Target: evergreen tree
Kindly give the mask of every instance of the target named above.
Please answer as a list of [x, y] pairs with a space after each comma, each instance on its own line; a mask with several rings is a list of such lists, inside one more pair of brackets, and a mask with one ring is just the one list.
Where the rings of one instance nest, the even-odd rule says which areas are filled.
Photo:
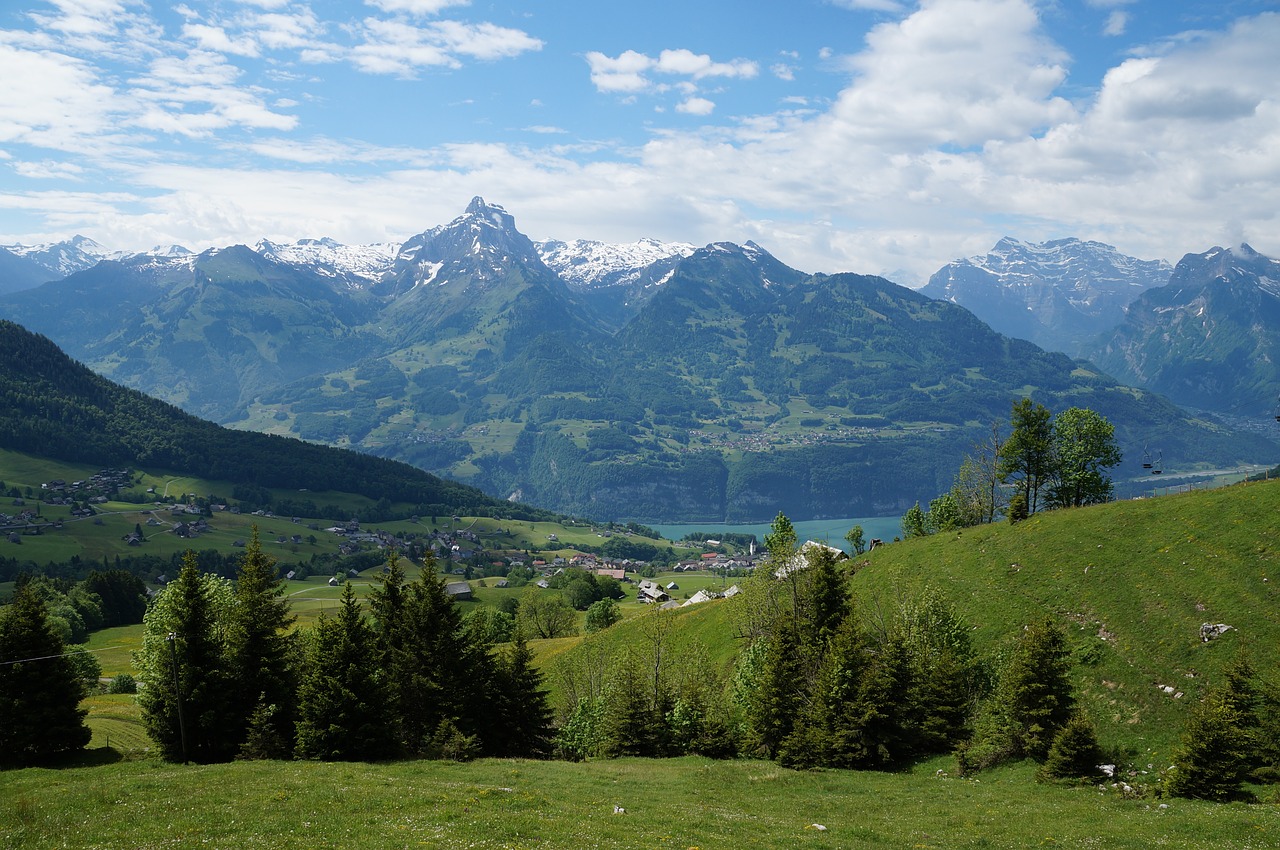
[[551, 712], [541, 674], [533, 664], [533, 655], [522, 635], [517, 634], [498, 666], [495, 693], [497, 705], [493, 727], [487, 731], [488, 750], [497, 756], [535, 758], [547, 756], [550, 750]]
[[185, 553], [178, 577], [164, 589], [145, 617], [143, 647], [136, 659], [143, 685], [139, 697], [145, 728], [165, 759], [172, 761], [187, 759], [202, 763], [228, 760], [236, 753], [236, 725], [232, 697], [235, 685], [228, 675], [224, 629], [231, 604], [231, 591], [227, 581], [199, 570], [194, 552]]
[[1047, 620], [1025, 627], [1009, 660], [1002, 671], [994, 693], [981, 707], [975, 720], [973, 738], [956, 751], [962, 772], [988, 768], [1009, 760], [1031, 758], [1043, 762], [1058, 731], [1069, 721], [1075, 707], [1070, 680], [1070, 658], [1065, 635], [1052, 621]]
[[1241, 786], [1249, 771], [1252, 752], [1251, 734], [1242, 724], [1242, 717], [1226, 688], [1214, 688], [1193, 708], [1180, 745], [1174, 756], [1175, 769], [1167, 784], [1168, 793], [1176, 796], [1218, 801], [1228, 801], [1241, 795]]
[[1013, 481], [1018, 492], [1024, 497], [1027, 514], [1033, 514], [1040, 508], [1040, 492], [1045, 486], [1053, 468], [1053, 447], [1051, 413], [1046, 407], [1025, 398], [1013, 405], [1011, 417], [1012, 433], [1001, 447], [998, 468], [1002, 483]]
[[141, 623], [146, 610], [146, 585], [140, 578], [124, 569], [105, 569], [101, 571], [92, 570], [84, 582], [87, 590], [97, 595], [102, 602], [103, 627]]
[[1037, 779], [1046, 780], [1087, 779], [1098, 775], [1103, 756], [1093, 725], [1082, 711], [1076, 711], [1054, 737], [1046, 758], [1037, 772]]
[[632, 659], [628, 658], [621, 663], [615, 671], [605, 695], [606, 708], [602, 734], [602, 752], [607, 757], [635, 756], [640, 757], [655, 757], [664, 755], [664, 713], [660, 706], [655, 706], [646, 676], [641, 673], [640, 663], [630, 663]]
[[893, 626], [893, 633], [899, 636], [908, 657], [909, 679], [906, 700], [902, 712], [908, 731], [909, 749], [917, 755], [949, 751], [965, 736], [968, 717], [976, 695], [976, 664], [968, 627], [936, 590], [929, 588], [915, 598], [902, 603]]
[[91, 732], [84, 722], [87, 711], [78, 707], [84, 691], [74, 667], [64, 655], [64, 644], [49, 626], [45, 605], [30, 586], [18, 587], [10, 605], [0, 611], [0, 766], [10, 767], [37, 764], [49, 757], [83, 748], [91, 739]]
[[374, 760], [390, 757], [398, 752], [390, 691], [378, 666], [374, 634], [361, 613], [351, 585], [344, 586], [338, 617], [332, 619], [322, 613], [311, 637], [307, 663], [300, 684], [298, 698], [297, 753], [300, 757], [330, 760]]
[[379, 656], [392, 697], [391, 705], [401, 744], [409, 753], [426, 753], [442, 722], [449, 721], [463, 735], [481, 738], [495, 709], [487, 696], [495, 672], [485, 644], [469, 641], [457, 605], [445, 591], [444, 579], [434, 570], [434, 558], [429, 556], [418, 579], [405, 585], [397, 554], [391, 554], [382, 586], [371, 597]]
[[799, 686], [804, 680], [799, 639], [788, 618], [783, 618], [773, 630], [767, 644], [763, 660], [747, 706], [750, 732], [753, 741], [768, 758], [774, 758], [782, 742], [792, 733], [797, 714], [805, 696]]
[[293, 751], [293, 722], [297, 685], [294, 641], [288, 631], [296, 619], [290, 614], [288, 600], [284, 598], [284, 582], [278, 577], [274, 559], [262, 552], [256, 524], [239, 566], [227, 631], [227, 657], [229, 671], [236, 684], [234, 694], [236, 727], [228, 730], [239, 747], [252, 733], [254, 743], [250, 750], [260, 757], [287, 758]]
[[1065, 633], [1048, 619], [1028, 626], [1022, 634], [1008, 667], [1002, 675], [996, 696], [1004, 704], [1014, 727], [1016, 745], [1022, 754], [1043, 761], [1056, 734], [1069, 720], [1075, 705], [1070, 678], [1071, 661]]

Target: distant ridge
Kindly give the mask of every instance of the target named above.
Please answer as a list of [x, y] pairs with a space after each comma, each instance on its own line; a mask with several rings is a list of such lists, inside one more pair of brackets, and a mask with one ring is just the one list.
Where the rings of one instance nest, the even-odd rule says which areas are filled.
[[9, 321], [0, 320], [0, 446], [58, 460], [106, 465], [142, 465], [209, 478], [266, 487], [342, 491], [417, 505], [435, 512], [522, 517], [547, 516], [546, 512], [491, 498], [474, 488], [444, 480], [408, 465], [352, 451], [311, 444], [294, 439], [228, 429], [190, 415], [166, 403], [108, 381], [68, 357], [50, 341]]

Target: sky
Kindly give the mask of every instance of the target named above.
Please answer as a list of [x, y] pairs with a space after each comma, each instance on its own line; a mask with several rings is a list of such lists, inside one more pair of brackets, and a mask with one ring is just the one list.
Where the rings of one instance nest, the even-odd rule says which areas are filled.
[[191, 249], [326, 237], [350, 244], [401, 241], [459, 215], [474, 195], [505, 207], [531, 239], [756, 243], [802, 271], [878, 273], [914, 286], [951, 259], [985, 253], [1004, 235], [1031, 241], [1070, 237], [1100, 240], [1142, 259], [1167, 258], [1247, 241], [1264, 254], [1280, 254], [1280, 2], [1251, 0], [648, 0], [640, 4], [568, 0], [4, 0], [0, 19], [0, 244], [40, 244], [83, 233], [112, 250], [138, 251], [176, 243]]

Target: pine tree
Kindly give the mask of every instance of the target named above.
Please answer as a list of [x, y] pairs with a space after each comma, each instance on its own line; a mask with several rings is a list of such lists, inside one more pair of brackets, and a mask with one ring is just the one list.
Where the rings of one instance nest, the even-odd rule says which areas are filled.
[[84, 723], [87, 711], [78, 707], [84, 690], [74, 668], [64, 656], [63, 642], [49, 627], [45, 606], [30, 587], [25, 585], [18, 588], [8, 609], [0, 613], [0, 766], [22, 766], [36, 764], [52, 756], [80, 749], [88, 744], [92, 733]]
[[338, 617], [332, 619], [322, 614], [314, 630], [298, 697], [297, 754], [302, 757], [330, 760], [374, 760], [390, 757], [398, 752], [390, 691], [376, 662], [375, 636], [361, 613], [351, 585], [344, 586]]
[[262, 552], [256, 524], [241, 560], [227, 630], [227, 655], [229, 671], [236, 682], [234, 696], [235, 726], [227, 733], [234, 736], [237, 749], [252, 735], [255, 743], [241, 755], [280, 758], [291, 756], [297, 681], [294, 641], [288, 631], [295, 619], [290, 613], [288, 600], [284, 598], [284, 582], [278, 577], [274, 559]]
[[985, 769], [1007, 761], [1030, 757], [1043, 762], [1058, 731], [1069, 721], [1075, 707], [1070, 680], [1070, 660], [1065, 634], [1050, 620], [1026, 626], [1000, 676], [994, 694], [978, 708], [972, 739], [956, 750], [961, 772]]
[[166, 587], [144, 617], [144, 646], [135, 659], [143, 685], [139, 698], [145, 727], [166, 760], [208, 762], [229, 760], [236, 751], [236, 722], [232, 703], [233, 683], [229, 677], [224, 635], [232, 594], [228, 582], [200, 571], [194, 552], [185, 553], [178, 577]]
[[517, 634], [498, 667], [494, 695], [497, 705], [493, 727], [486, 736], [487, 749], [495, 755], [508, 757], [537, 758], [546, 756], [550, 753], [551, 710], [541, 674], [533, 664], [533, 656], [523, 636]]
[[804, 681], [799, 639], [788, 618], [784, 617], [778, 623], [768, 640], [763, 661], [748, 702], [748, 722], [753, 740], [769, 759], [775, 757], [782, 742], [792, 733], [798, 712], [804, 698], [800, 685]]
[[1242, 717], [1226, 688], [1214, 688], [1193, 708], [1180, 746], [1174, 756], [1175, 769], [1167, 784], [1167, 790], [1175, 796], [1218, 801], [1228, 801], [1241, 795], [1241, 786], [1249, 771], [1252, 749], [1250, 732], [1242, 726]]
[[1099, 746], [1094, 726], [1083, 712], [1077, 710], [1055, 736], [1044, 762], [1037, 773], [1037, 779], [1046, 780], [1087, 779], [1098, 775], [1103, 756]]
[[1003, 703], [1014, 730], [1014, 738], [1019, 754], [1043, 761], [1056, 734], [1066, 723], [1072, 714], [1075, 704], [1069, 676], [1071, 665], [1065, 634], [1050, 620], [1029, 625], [1024, 631], [1007, 668], [1001, 677], [996, 696]]

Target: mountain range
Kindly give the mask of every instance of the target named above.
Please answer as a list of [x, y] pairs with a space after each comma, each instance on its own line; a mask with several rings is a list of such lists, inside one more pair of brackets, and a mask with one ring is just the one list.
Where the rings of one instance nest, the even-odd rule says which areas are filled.
[[[327, 240], [236, 246], [193, 254], [178, 249], [102, 260], [65, 278], [0, 296], [0, 314], [44, 334], [103, 375], [225, 424], [390, 456], [477, 486], [492, 495], [586, 516], [657, 521], [768, 520], [780, 510], [795, 518], [888, 515], [946, 489], [963, 455], [993, 422], [1007, 422], [1011, 402], [1028, 393], [1054, 410], [1083, 405], [1111, 418], [1130, 457], [1118, 478], [1139, 477], [1141, 447], [1157, 445], [1170, 469], [1275, 459], [1277, 445], [1186, 414], [1159, 396], [1121, 385], [1095, 366], [997, 332], [960, 304], [960, 289], [939, 301], [876, 277], [853, 274], [812, 275], [787, 267], [758, 245], [657, 243], [532, 242], [506, 210], [476, 197], [461, 216], [401, 243], [352, 248]], [[1160, 270], [1098, 245], [1070, 240], [1033, 247], [1004, 240], [1005, 270], [1032, 260], [1079, 270], [1091, 262], [1103, 270], [1091, 290], [1066, 271], [1042, 287], [1077, 280], [1067, 306], [1078, 311], [1144, 288]]]
[[1007, 237], [999, 241], [988, 254], [950, 262], [932, 276], [920, 292], [931, 297], [948, 300], [968, 308], [1002, 334], [1029, 340], [1044, 348], [1087, 357], [1095, 338], [1122, 322], [1125, 308], [1144, 291], [1167, 283], [1173, 267], [1163, 260], [1143, 261], [1122, 254], [1110, 245], [1071, 238], [1034, 244]]

